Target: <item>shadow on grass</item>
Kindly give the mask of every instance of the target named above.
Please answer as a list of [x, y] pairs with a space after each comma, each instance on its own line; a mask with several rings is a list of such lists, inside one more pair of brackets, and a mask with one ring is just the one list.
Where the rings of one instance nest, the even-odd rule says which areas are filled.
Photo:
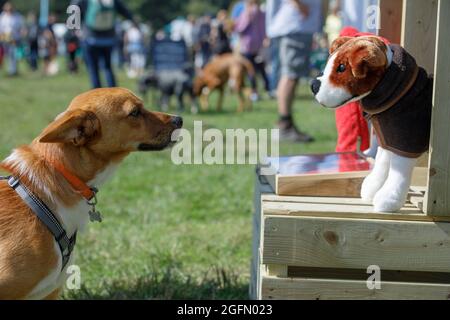
[[188, 300], [221, 300], [248, 299], [248, 283], [236, 274], [221, 268], [214, 268], [199, 279], [188, 276], [182, 274], [174, 268], [168, 268], [163, 271], [136, 278], [125, 279], [110, 281], [103, 281], [94, 291], [83, 285], [80, 290], [66, 291], [63, 299], [91, 300], [145, 300], [149, 299], [160, 300], [169, 300], [173, 299]]

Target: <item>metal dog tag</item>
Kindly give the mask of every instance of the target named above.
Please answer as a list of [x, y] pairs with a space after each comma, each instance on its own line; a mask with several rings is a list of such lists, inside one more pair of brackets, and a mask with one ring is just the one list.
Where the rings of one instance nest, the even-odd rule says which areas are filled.
[[96, 209], [89, 211], [90, 221], [93, 222], [102, 222], [102, 217], [100, 212], [95, 210]]

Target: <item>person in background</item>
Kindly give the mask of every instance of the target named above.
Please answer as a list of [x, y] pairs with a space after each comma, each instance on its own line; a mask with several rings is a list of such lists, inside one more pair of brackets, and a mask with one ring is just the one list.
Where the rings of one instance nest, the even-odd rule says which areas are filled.
[[126, 56], [124, 40], [125, 38], [125, 29], [124, 25], [126, 22], [117, 21], [115, 27], [115, 32], [117, 36], [117, 40], [116, 45], [113, 52], [113, 60], [116, 67], [122, 70], [125, 64], [128, 60]]
[[2, 68], [4, 59], [4, 49], [1, 43], [0, 44], [0, 68]]
[[318, 33], [314, 35], [313, 47], [310, 60], [311, 64], [311, 72], [313, 77], [318, 77], [320, 73], [322, 73], [326, 66], [328, 60], [329, 54], [329, 47], [327, 37], [323, 34]]
[[124, 40], [126, 51], [130, 59], [129, 69], [127, 73], [129, 78], [133, 78], [132, 79], [141, 77], [144, 73], [145, 68], [146, 64], [145, 54], [144, 37], [140, 29], [134, 26], [132, 26], [126, 31]]
[[57, 42], [54, 34], [51, 29], [47, 27], [43, 30], [41, 35], [39, 38], [39, 49], [40, 55], [43, 59], [44, 63], [44, 67], [43, 71], [45, 76], [52, 76], [57, 74], [59, 70], [58, 64], [56, 60], [57, 52]]
[[186, 20], [184, 29], [183, 30], [183, 38], [188, 49], [189, 54], [190, 56], [190, 60], [193, 59], [194, 53], [195, 30], [196, 18], [194, 15], [189, 15]]
[[195, 36], [196, 42], [195, 40], [196, 46], [195, 65], [197, 69], [201, 69], [208, 63], [212, 56], [211, 41], [211, 32], [212, 24], [211, 26], [212, 21], [210, 16], [207, 15], [200, 18], [195, 29]]
[[23, 19], [21, 15], [15, 11], [13, 6], [10, 2], [6, 2], [3, 6], [3, 11], [0, 15], [0, 45], [2, 46], [4, 53], [8, 60], [8, 76], [14, 76], [18, 74], [18, 65], [17, 48], [21, 40], [24, 29]]
[[357, 29], [361, 32], [366, 32], [376, 34], [378, 30], [375, 25], [368, 23], [372, 21], [367, 15], [371, 12], [368, 10], [370, 6], [378, 6], [378, 0], [337, 0], [336, 7], [341, 9], [343, 22], [343, 26], [350, 26]]
[[[244, 11], [245, 7], [245, 2], [244, 0], [240, 0], [232, 4], [230, 11], [230, 17], [231, 21], [235, 24], [237, 20], [241, 15]], [[233, 30], [231, 34], [231, 38], [230, 41], [232, 48], [235, 52], [239, 52], [239, 45], [240, 47], [239, 38], [239, 34]]]
[[328, 44], [331, 48], [331, 44], [338, 38], [343, 26], [342, 19], [340, 13], [339, 3], [336, 1], [333, 2], [330, 8], [331, 9], [326, 19], [325, 25], [323, 30], [326, 35], [327, 33], [328, 40]]
[[313, 34], [321, 29], [321, 2], [316, 0], [268, 0], [266, 9], [267, 31], [269, 38], [274, 39], [279, 42], [280, 76], [277, 92], [279, 119], [278, 126], [280, 130], [280, 140], [308, 143], [314, 141], [314, 138], [298, 129], [293, 120], [293, 115], [292, 108], [295, 97], [296, 88], [300, 77], [309, 76], [310, 66], [309, 60], [312, 46]]
[[245, 8], [246, 5], [245, 0], [241, 0], [237, 1], [232, 5], [231, 12], [230, 16], [232, 20], [236, 21], [241, 15], [244, 12]]
[[67, 60], [67, 67], [70, 73], [77, 73], [79, 68], [78, 65], [77, 54], [80, 47], [80, 42], [79, 37], [77, 33], [77, 30], [67, 30], [64, 37], [64, 41], [66, 46]]
[[118, 13], [134, 23], [138, 28], [138, 24], [133, 19], [131, 12], [127, 9], [122, 0], [73, 0], [72, 4], [79, 6], [81, 10], [83, 26], [83, 33], [82, 46], [91, 82], [92, 88], [97, 88], [102, 87], [100, 76], [100, 66], [103, 67], [108, 88], [116, 86], [116, 79], [112, 67], [111, 59], [113, 50], [117, 44], [118, 38], [115, 31], [116, 25], [116, 13]]
[[27, 19], [27, 33], [28, 55], [28, 60], [30, 67], [32, 71], [37, 71], [38, 67], [39, 49], [39, 45], [38, 41], [40, 32], [37, 20], [36, 14], [33, 12], [29, 12]]
[[179, 41], [183, 40], [184, 36], [184, 30], [186, 23], [186, 19], [185, 21], [184, 17], [179, 16], [174, 20], [170, 23], [170, 37], [172, 41]]
[[[270, 94], [270, 84], [265, 69], [265, 63], [260, 54], [266, 37], [265, 28], [265, 15], [261, 10], [259, 0], [247, 0], [246, 6], [244, 11], [236, 21], [235, 30], [240, 36], [239, 43], [240, 41], [240, 53], [252, 63], [256, 72], [260, 73], [263, 79], [266, 91]], [[252, 94], [251, 98], [253, 102], [259, 99], [257, 87], [256, 77], [252, 77], [250, 78], [252, 89]]]
[[215, 23], [211, 31], [211, 46], [212, 54], [215, 55], [221, 55], [226, 53], [230, 53], [232, 52], [229, 39], [227, 34], [225, 30], [225, 26], [223, 24], [219, 23]]

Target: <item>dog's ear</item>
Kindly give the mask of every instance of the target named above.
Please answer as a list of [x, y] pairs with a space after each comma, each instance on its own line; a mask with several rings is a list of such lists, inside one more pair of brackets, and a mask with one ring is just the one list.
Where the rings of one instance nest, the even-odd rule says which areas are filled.
[[334, 53], [337, 50], [343, 45], [349, 41], [356, 38], [349, 37], [343, 36], [345, 37], [340, 37], [333, 41], [333, 42], [330, 47], [330, 55]]
[[362, 79], [366, 77], [368, 72], [379, 68], [383, 68], [387, 66], [387, 59], [386, 52], [387, 48], [383, 41], [382, 41], [374, 37], [370, 39], [371, 45], [366, 42], [354, 48], [350, 56], [349, 61], [352, 70], [353, 76], [357, 79]]
[[39, 139], [39, 142], [44, 143], [71, 143], [77, 146], [82, 146], [93, 140], [95, 138], [100, 134], [100, 122], [96, 115], [93, 112], [81, 110], [76, 110], [72, 111], [68, 111], [59, 116], [59, 117], [44, 130]]

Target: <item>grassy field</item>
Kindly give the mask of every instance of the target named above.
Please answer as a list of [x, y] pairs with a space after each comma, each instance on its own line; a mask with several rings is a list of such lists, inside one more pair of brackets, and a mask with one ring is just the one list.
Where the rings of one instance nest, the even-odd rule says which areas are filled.
[[[112, 181], [102, 188], [99, 198], [99, 208], [105, 217], [102, 224], [92, 224], [84, 234], [80, 235], [76, 251], [77, 263], [82, 271], [82, 290], [64, 292], [67, 299], [247, 299], [251, 253], [252, 199], [255, 166], [241, 166], [173, 165], [170, 159], [170, 150], [159, 153], [144, 153], [131, 155], [121, 167]], [[40, 74], [25, 74], [18, 78], [6, 78], [0, 75], [0, 158], [4, 159], [15, 146], [29, 143], [56, 115], [64, 110], [73, 97], [89, 88], [86, 75], [74, 76], [63, 74], [53, 78], [42, 78]], [[296, 118], [304, 130], [314, 135], [318, 142], [309, 145], [281, 144], [281, 154], [296, 154], [333, 151], [336, 137], [333, 113], [318, 107], [311, 99], [306, 87], [300, 89], [296, 105]], [[235, 114], [235, 99], [227, 97], [225, 110], [219, 114], [211, 112], [193, 116], [189, 114], [184, 115], [186, 127], [192, 129], [194, 120], [202, 120], [205, 126], [223, 130], [230, 128], [273, 128], [276, 121], [276, 105], [274, 101], [264, 101], [257, 104], [251, 113]], [[135, 83], [120, 76], [120, 84], [131, 89], [135, 89]]]

